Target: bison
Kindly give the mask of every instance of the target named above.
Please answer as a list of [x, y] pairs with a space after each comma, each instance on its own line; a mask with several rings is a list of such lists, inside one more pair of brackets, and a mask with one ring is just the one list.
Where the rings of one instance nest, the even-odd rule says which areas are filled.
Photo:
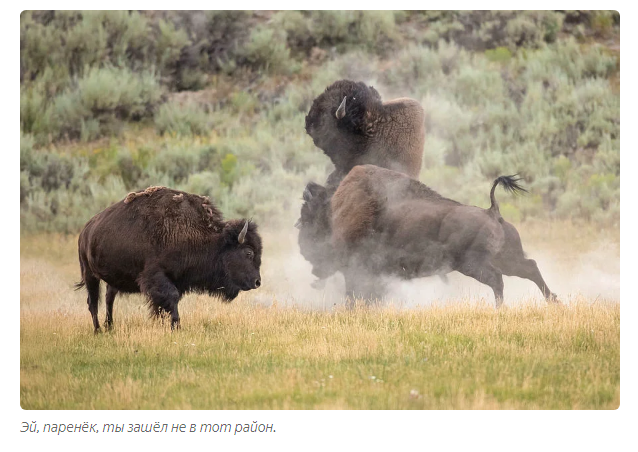
[[328, 178], [326, 186], [329, 192], [335, 190], [341, 180], [355, 165], [372, 164], [400, 172], [417, 179], [421, 169], [425, 135], [425, 117], [423, 109], [417, 101], [409, 98], [399, 98], [383, 103], [380, 96], [374, 88], [363, 83], [346, 80], [340, 80], [327, 87], [325, 91], [315, 99], [305, 120], [306, 131], [312, 138], [315, 145], [324, 151], [336, 168]]
[[306, 131], [313, 139], [315, 145], [322, 149], [335, 165], [335, 169], [328, 177], [325, 188], [312, 182], [306, 187], [303, 197], [306, 202], [314, 196], [311, 213], [307, 206], [302, 208], [301, 216], [295, 225], [299, 230], [298, 241], [302, 255], [312, 262], [319, 264], [314, 266], [314, 273], [321, 278], [321, 270], [330, 260], [326, 253], [330, 236], [329, 219], [325, 214], [330, 208], [330, 198], [345, 175], [356, 165], [371, 164], [401, 172], [413, 178], [417, 178], [421, 169], [425, 136], [424, 111], [417, 101], [406, 98], [400, 98], [384, 103], [376, 89], [361, 82], [342, 80], [334, 83], [315, 99], [306, 118]]
[[[491, 287], [494, 292], [497, 308], [503, 301], [503, 275], [516, 276], [534, 281], [548, 302], [557, 301], [556, 296], [547, 286], [534, 260], [526, 258], [518, 232], [514, 226], [502, 218], [494, 193], [499, 184], [512, 193], [525, 192], [516, 176], [500, 176], [494, 181], [490, 193], [491, 206], [486, 209], [465, 205], [442, 196], [425, 185], [397, 172], [371, 165], [354, 167], [340, 184], [330, 203], [329, 245], [313, 256], [313, 273], [322, 279], [339, 270], [344, 274], [347, 295], [380, 298], [385, 293], [380, 275], [395, 276], [405, 280], [457, 271]], [[302, 208], [302, 221], [317, 222], [319, 218], [326, 215], [321, 199], [325, 194], [325, 188], [315, 185], [307, 187], [305, 204]]]
[[257, 289], [261, 284], [260, 271], [262, 244], [255, 223], [244, 219], [224, 221], [222, 215], [208, 198], [164, 187], [150, 187], [142, 192], [133, 193], [94, 216], [85, 226], [79, 237], [78, 245], [81, 279], [76, 288], [86, 287], [88, 294], [87, 301], [95, 332], [99, 332], [98, 307], [100, 280], [106, 282], [106, 310], [105, 327], [111, 330], [113, 322], [113, 303], [117, 293], [142, 293], [147, 296], [151, 313], [157, 316], [164, 312], [171, 314], [171, 329], [179, 328], [178, 302], [186, 292], [204, 292], [230, 303], [242, 290]]

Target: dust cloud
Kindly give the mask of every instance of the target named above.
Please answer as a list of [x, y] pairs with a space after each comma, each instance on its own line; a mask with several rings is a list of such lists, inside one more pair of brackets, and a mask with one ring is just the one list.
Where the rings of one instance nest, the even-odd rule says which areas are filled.
[[[619, 243], [602, 240], [584, 250], [569, 248], [569, 244], [561, 245], [561, 249], [535, 249], [529, 246], [523, 237], [523, 245], [527, 257], [536, 260], [540, 271], [550, 289], [556, 294], [562, 303], [568, 304], [573, 300], [595, 301], [600, 300], [620, 302], [620, 268]], [[325, 280], [317, 287], [317, 278], [311, 273], [312, 267], [300, 253], [297, 241], [298, 231], [292, 228], [274, 233], [278, 249], [265, 251], [261, 277], [265, 285], [251, 298], [255, 303], [322, 310], [345, 305], [345, 283], [343, 275], [339, 272]], [[408, 281], [382, 276], [388, 290], [383, 304], [402, 308], [413, 308], [435, 304], [445, 304], [463, 302], [494, 303], [494, 293], [488, 286], [455, 271], [447, 275], [447, 283], [437, 276], [420, 278]], [[534, 302], [541, 304], [546, 303], [539, 288], [531, 281], [521, 278], [504, 276], [504, 305], [512, 305]], [[406, 96], [422, 100], [408, 89], [391, 88], [378, 79], [376, 72], [365, 65], [355, 65], [344, 68], [343, 78], [363, 81], [368, 85], [374, 86], [385, 100]], [[293, 216], [291, 226], [297, 218], [301, 205], [291, 208]], [[497, 198], [505, 199], [501, 193]], [[320, 185], [325, 181], [316, 180]]]
[[[554, 253], [546, 249], [541, 250], [525, 247], [528, 258], [535, 259], [543, 276], [551, 290], [555, 292], [562, 303], [568, 304], [573, 300], [620, 302], [620, 262], [617, 243], [602, 241], [581, 254], [574, 250], [573, 254], [566, 256], [564, 251]], [[338, 273], [325, 280], [325, 284], [318, 288], [312, 286], [318, 279], [311, 274], [312, 267], [300, 253], [297, 244], [297, 234], [295, 229], [282, 244], [279, 234], [279, 247], [271, 257], [266, 257], [262, 266], [262, 278], [265, 285], [251, 297], [253, 303], [283, 307], [293, 307], [322, 311], [345, 305], [345, 282], [342, 274]], [[455, 271], [447, 275], [447, 283], [437, 276], [414, 279], [410, 281], [384, 277], [387, 287], [387, 293], [383, 305], [409, 309], [428, 306], [433, 304], [440, 305], [459, 303], [494, 303], [494, 296], [491, 288]], [[504, 276], [504, 304], [511, 306], [531, 302], [544, 305], [545, 301], [537, 286], [531, 281], [515, 277]]]

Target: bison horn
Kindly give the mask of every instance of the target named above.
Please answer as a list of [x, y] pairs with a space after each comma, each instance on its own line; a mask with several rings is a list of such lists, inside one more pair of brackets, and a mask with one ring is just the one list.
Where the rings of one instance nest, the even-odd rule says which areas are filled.
[[239, 244], [243, 244], [245, 240], [246, 235], [248, 228], [248, 221], [246, 221], [240, 233], [239, 232], [238, 240]]
[[346, 102], [347, 96], [344, 96], [344, 97], [336, 112], [336, 118], [338, 119], [342, 119], [345, 115], [346, 111], [345, 110], [346, 106]]
[[303, 193], [303, 200], [307, 202], [309, 202], [312, 198], [313, 197], [312, 193], [308, 187], [309, 186], [306, 186]]

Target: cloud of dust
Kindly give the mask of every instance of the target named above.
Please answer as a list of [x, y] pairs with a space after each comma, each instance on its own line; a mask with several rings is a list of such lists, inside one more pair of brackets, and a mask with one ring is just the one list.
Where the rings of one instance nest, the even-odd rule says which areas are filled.
[[268, 245], [268, 251], [262, 254], [262, 287], [254, 292], [252, 300], [259, 304], [306, 308], [321, 310], [326, 310], [336, 305], [344, 304], [345, 284], [341, 273], [325, 280], [321, 288], [314, 288], [312, 284], [318, 280], [312, 273], [312, 266], [301, 254], [298, 244], [298, 230], [293, 227], [294, 219], [290, 223], [290, 230], [283, 231], [275, 231], [263, 230], [262, 236]]
[[[584, 298], [590, 301], [599, 300], [620, 301], [620, 264], [618, 244], [610, 242], [599, 242], [584, 252], [574, 251], [565, 257], [565, 251], [535, 250], [527, 246], [523, 237], [523, 245], [528, 258], [535, 259], [546, 283], [564, 304], [573, 299]], [[312, 266], [300, 253], [297, 241], [298, 231], [291, 227], [282, 241], [282, 232], [278, 232], [278, 250], [264, 257], [263, 278], [265, 285], [254, 297], [255, 302], [269, 305], [275, 302], [279, 305], [323, 310], [345, 303], [345, 282], [342, 274], [338, 273], [323, 281], [322, 287], [312, 287], [317, 280], [311, 272]], [[420, 278], [409, 281], [383, 276], [387, 286], [386, 305], [406, 308], [460, 302], [494, 302], [494, 294], [490, 287], [457, 272], [447, 274], [447, 283], [437, 276]], [[504, 304], [511, 305], [533, 301], [545, 303], [540, 289], [531, 281], [521, 278], [504, 276]], [[363, 65], [355, 65], [349, 68], [343, 78], [363, 81], [377, 89], [384, 100], [405, 96], [419, 99], [407, 90], [401, 91], [386, 86], [378, 79], [374, 68]], [[297, 219], [299, 210], [293, 212]]]
[[[571, 256], [569, 265], [560, 264], [558, 255], [547, 251], [526, 250], [529, 258], [535, 259], [546, 282], [564, 304], [576, 299], [620, 301], [620, 262], [616, 244], [601, 241], [589, 251]], [[264, 290], [255, 291], [254, 301], [260, 304], [272, 305], [274, 301], [278, 306], [304, 308], [316, 310], [328, 310], [335, 306], [345, 305], [345, 285], [343, 276], [340, 272], [327, 279], [321, 288], [311, 287], [316, 278], [311, 272], [311, 265], [304, 259], [296, 245], [296, 233], [287, 250], [264, 262]], [[437, 276], [420, 278], [409, 281], [385, 277], [388, 289], [385, 304], [401, 308], [417, 308], [433, 304], [442, 305], [461, 302], [493, 304], [494, 296], [490, 287], [457, 272], [447, 274], [447, 283]], [[504, 304], [509, 306], [530, 302], [545, 303], [542, 293], [533, 282], [522, 278], [504, 276]]]
[[[559, 258], [564, 256], [545, 250], [541, 251], [525, 248], [527, 257], [535, 260], [544, 279], [551, 290], [558, 295], [560, 301], [567, 304], [574, 299], [620, 301], [620, 261], [617, 251], [617, 245], [607, 242], [600, 242], [588, 252], [570, 256], [570, 264], [561, 264]], [[484, 301], [494, 303], [494, 296], [491, 288], [471, 278], [456, 272], [447, 275], [448, 279], [447, 284], [437, 277], [420, 278], [409, 282], [393, 279], [389, 282], [388, 297], [390, 303], [397, 306], [408, 307], [426, 306], [433, 303], [476, 302]], [[504, 305], [514, 305], [534, 301], [542, 304], [546, 302], [539, 288], [531, 281], [523, 278], [504, 276]]]

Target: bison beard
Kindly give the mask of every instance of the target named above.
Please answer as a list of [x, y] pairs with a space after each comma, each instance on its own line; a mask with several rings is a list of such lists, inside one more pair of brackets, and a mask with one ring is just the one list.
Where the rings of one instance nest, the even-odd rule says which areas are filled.
[[540, 273], [535, 261], [525, 257], [519, 235], [515, 227], [502, 218], [494, 194], [495, 189], [499, 184], [512, 193], [524, 191], [514, 176], [501, 176], [495, 180], [490, 193], [491, 206], [487, 209], [464, 205], [443, 197], [426, 186], [397, 172], [370, 165], [356, 166], [343, 180], [331, 200], [329, 210], [322, 210], [322, 186], [308, 187], [311, 195], [301, 210], [307, 214], [306, 221], [318, 222], [313, 216], [329, 215], [331, 228], [314, 238], [320, 246], [302, 248], [303, 256], [313, 264], [313, 273], [321, 278], [340, 270], [345, 276], [347, 295], [369, 299], [382, 298], [385, 289], [378, 278], [382, 275], [393, 276], [406, 280], [458, 271], [491, 287], [494, 291], [497, 307], [501, 305], [503, 298], [503, 275], [516, 276], [534, 281], [548, 302], [556, 301], [556, 297], [547, 286]]
[[87, 302], [96, 333], [101, 329], [97, 318], [100, 280], [107, 282], [105, 328], [111, 329], [113, 321], [112, 312], [116, 293], [144, 293], [148, 298], [151, 313], [155, 315], [165, 312], [170, 313], [172, 329], [179, 327], [178, 301], [187, 292], [204, 292], [231, 302], [241, 290], [251, 290], [260, 286], [261, 240], [255, 224], [247, 220], [224, 220], [221, 214], [208, 198], [162, 187], [150, 187], [144, 191], [130, 194], [124, 199], [94, 216], [85, 226], [79, 237], [78, 246], [82, 280], [75, 287], [86, 287], [88, 294]]

